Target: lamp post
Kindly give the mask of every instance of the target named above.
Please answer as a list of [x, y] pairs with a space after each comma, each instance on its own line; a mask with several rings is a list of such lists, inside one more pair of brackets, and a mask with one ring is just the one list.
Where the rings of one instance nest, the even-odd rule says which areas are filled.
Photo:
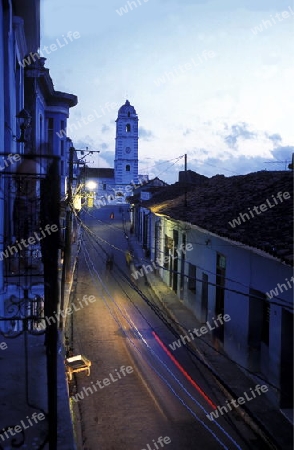
[[25, 138], [25, 133], [26, 129], [30, 126], [31, 118], [30, 114], [24, 109], [22, 109], [16, 116], [18, 124], [19, 127], [21, 132], [20, 137], [16, 139], [16, 142], [21, 143], [26, 143], [27, 141]]
[[[76, 151], [81, 153], [81, 155], [84, 155], [79, 159], [78, 160], [78, 164], [84, 164], [84, 183], [83, 183], [86, 187], [86, 161], [82, 161], [83, 159], [92, 154], [96, 153], [100, 154], [100, 151], [98, 150], [89, 150], [87, 146], [86, 149], [87, 150], [76, 150]], [[94, 187], [98, 187], [98, 190], [99, 188], [99, 180], [98, 182], [98, 186], [97, 185]], [[83, 153], [87, 152], [86, 153], [86, 154]], [[99, 161], [98, 164], [99, 166]]]
[[91, 180], [86, 183], [86, 187], [88, 190], [89, 191], [87, 197], [87, 206], [89, 207], [93, 207], [94, 205], [95, 192], [94, 192], [97, 186], [97, 183]]

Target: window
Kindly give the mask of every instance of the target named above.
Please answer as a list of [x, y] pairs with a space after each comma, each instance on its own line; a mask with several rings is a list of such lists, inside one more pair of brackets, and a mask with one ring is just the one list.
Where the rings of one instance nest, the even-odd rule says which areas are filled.
[[191, 292], [196, 293], [196, 266], [190, 263], [189, 262], [188, 273], [188, 288]]
[[269, 333], [270, 313], [270, 303], [266, 301], [264, 301], [263, 304], [263, 314], [262, 321], [261, 336], [261, 340], [264, 344], [268, 346], [269, 344]]
[[126, 171], [129, 172], [130, 170], [130, 165], [128, 165], [130, 164], [126, 165]]
[[226, 267], [226, 259], [225, 255], [217, 254], [216, 269], [216, 295], [215, 314], [224, 314], [224, 303], [225, 289]]
[[201, 298], [201, 307], [202, 323], [204, 323], [207, 321], [208, 303], [208, 276], [206, 273], [202, 273], [202, 279]]
[[126, 126], [126, 132], [130, 132], [131, 130], [131, 126], [132, 125], [128, 124]]
[[39, 134], [40, 142], [43, 142], [44, 138], [43, 137], [43, 118], [41, 114], [40, 117], [40, 122], [39, 126], [40, 126]]
[[[224, 307], [225, 291], [226, 269], [226, 256], [217, 253], [216, 264], [216, 278], [215, 301], [215, 315], [220, 315], [218, 314], [224, 315]], [[224, 328], [223, 326], [216, 329], [214, 333], [216, 337], [217, 337], [219, 341], [223, 342], [224, 338]]]
[[167, 269], [169, 268], [170, 254], [171, 251], [173, 247], [173, 242], [171, 238], [169, 236], [165, 235], [165, 239], [164, 254], [164, 268]]
[[[183, 292], [184, 286], [185, 265], [185, 252], [182, 252], [181, 255], [181, 269], [180, 282], [180, 286], [181, 292]], [[182, 240], [183, 248], [186, 248], [186, 234], [182, 234]]]
[[53, 147], [54, 129], [54, 120], [53, 118], [49, 118], [47, 123], [48, 125], [47, 129], [48, 137], [48, 145], [50, 154], [53, 154]]

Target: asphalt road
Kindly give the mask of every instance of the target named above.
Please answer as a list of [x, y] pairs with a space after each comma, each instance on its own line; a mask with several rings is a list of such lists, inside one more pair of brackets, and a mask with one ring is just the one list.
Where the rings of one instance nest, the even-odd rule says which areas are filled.
[[[131, 274], [132, 268], [126, 264], [125, 252], [129, 249], [129, 214], [126, 206], [108, 206], [98, 209], [94, 209], [82, 214], [83, 230], [83, 242], [78, 267], [73, 301], [80, 306], [80, 310], [75, 311], [72, 318], [73, 324], [74, 354], [82, 353], [93, 362], [89, 378], [82, 373], [76, 375], [71, 390], [71, 400], [74, 416], [79, 450], [156, 450], [161, 449], [176, 450], [213, 449], [262, 449], [251, 431], [234, 413], [225, 414], [212, 422], [206, 417], [213, 409], [213, 405], [226, 405], [226, 400], [208, 371], [196, 358], [190, 356], [184, 347], [173, 351], [167, 346], [177, 338], [168, 326], [150, 287], [146, 285], [144, 277], [139, 277], [135, 284]], [[84, 295], [96, 297], [86, 304], [82, 299]], [[106, 259], [113, 258], [113, 267], [107, 267]], [[113, 211], [114, 219], [109, 218]]]

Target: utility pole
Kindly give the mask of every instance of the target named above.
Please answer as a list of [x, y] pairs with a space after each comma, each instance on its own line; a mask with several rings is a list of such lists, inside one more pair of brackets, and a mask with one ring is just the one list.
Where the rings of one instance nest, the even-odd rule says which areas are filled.
[[288, 169], [289, 169], [293, 171], [294, 167], [294, 153], [292, 153], [292, 162], [288, 165]]
[[187, 207], [187, 154], [183, 155], [185, 156], [185, 167], [184, 165], [185, 169], [185, 195], [184, 206]]
[[[68, 174], [69, 172], [67, 187], [66, 215], [65, 236], [65, 241], [63, 257], [62, 276], [61, 284], [62, 288], [60, 310], [63, 311], [65, 305], [64, 304], [66, 285], [66, 283], [70, 281], [71, 261], [71, 251], [72, 229], [72, 210], [73, 198], [72, 194], [73, 172], [73, 165], [75, 148], [72, 145], [69, 149], [69, 167]], [[62, 314], [60, 317], [60, 329], [63, 329], [64, 325], [64, 320]]]
[[[72, 253], [71, 249], [72, 243], [72, 221], [73, 213], [72, 215], [73, 201], [73, 176], [74, 156], [75, 152], [79, 152], [84, 153], [84, 150], [77, 150], [72, 145], [69, 149], [68, 172], [67, 194], [66, 207], [65, 241], [63, 259], [62, 273], [61, 286], [61, 301], [60, 310], [63, 311], [67, 305], [65, 305], [65, 294], [67, 285], [70, 281], [71, 277], [71, 263]], [[93, 153], [100, 153], [100, 151], [89, 151], [87, 146], [86, 148], [86, 154], [82, 158], [78, 159], [78, 164], [80, 164], [82, 159]], [[61, 315], [59, 318], [59, 327], [61, 331], [64, 327], [64, 319]]]
[[[54, 320], [46, 325], [45, 339], [47, 362], [47, 394], [48, 400], [49, 450], [57, 450], [57, 428], [58, 424], [57, 417], [58, 410], [57, 403], [57, 362], [58, 352], [57, 348], [58, 344], [58, 320]], [[45, 296], [44, 307], [44, 317], [56, 317], [55, 315], [58, 310], [59, 298], [58, 264], [59, 246], [59, 233], [52, 233], [41, 241], [41, 245], [44, 270], [44, 292]], [[48, 224], [57, 226], [59, 222], [60, 180], [58, 167], [59, 163], [57, 159], [54, 159], [48, 171], [46, 179], [42, 180], [41, 189], [41, 224], [43, 228]]]

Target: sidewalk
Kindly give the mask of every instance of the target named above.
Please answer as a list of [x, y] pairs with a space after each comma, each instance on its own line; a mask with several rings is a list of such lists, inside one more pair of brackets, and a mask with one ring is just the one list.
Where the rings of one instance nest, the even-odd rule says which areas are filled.
[[[13, 448], [42, 449], [48, 450], [48, 444], [43, 445], [48, 436], [47, 396], [46, 351], [44, 344], [44, 335], [35, 336], [29, 335], [26, 344], [24, 334], [12, 339], [5, 339], [2, 335], [1, 340], [6, 342], [7, 348], [1, 352], [0, 403], [1, 407], [0, 428], [0, 448], [7, 449]], [[65, 377], [63, 357], [59, 353], [58, 358], [58, 443], [57, 450], [72, 450], [76, 448], [73, 439], [73, 432], [70, 414], [67, 389], [67, 383]]]
[[[211, 369], [221, 381], [221, 389], [229, 399], [237, 398], [248, 392], [257, 384], [266, 384], [259, 380], [251, 378], [233, 362], [226, 357], [223, 351], [215, 351], [211, 332], [210, 332], [184, 345], [193, 349]], [[292, 425], [285, 417], [271, 402], [265, 395], [262, 402], [248, 402], [241, 406], [235, 409], [252, 428], [264, 439], [268, 442], [266, 448], [289, 450], [293, 450], [292, 437]], [[182, 303], [174, 292], [153, 271], [145, 275], [153, 291], [161, 303], [166, 313], [170, 316], [173, 321], [177, 322], [176, 328], [179, 334], [183, 336], [187, 335], [187, 330], [196, 328], [200, 329], [203, 324], [199, 322], [191, 311]], [[143, 250], [137, 241], [135, 236], [129, 234], [129, 241], [132, 252], [134, 255], [134, 261], [136, 266], [149, 263], [144, 255]], [[270, 438], [271, 443], [267, 441]]]

